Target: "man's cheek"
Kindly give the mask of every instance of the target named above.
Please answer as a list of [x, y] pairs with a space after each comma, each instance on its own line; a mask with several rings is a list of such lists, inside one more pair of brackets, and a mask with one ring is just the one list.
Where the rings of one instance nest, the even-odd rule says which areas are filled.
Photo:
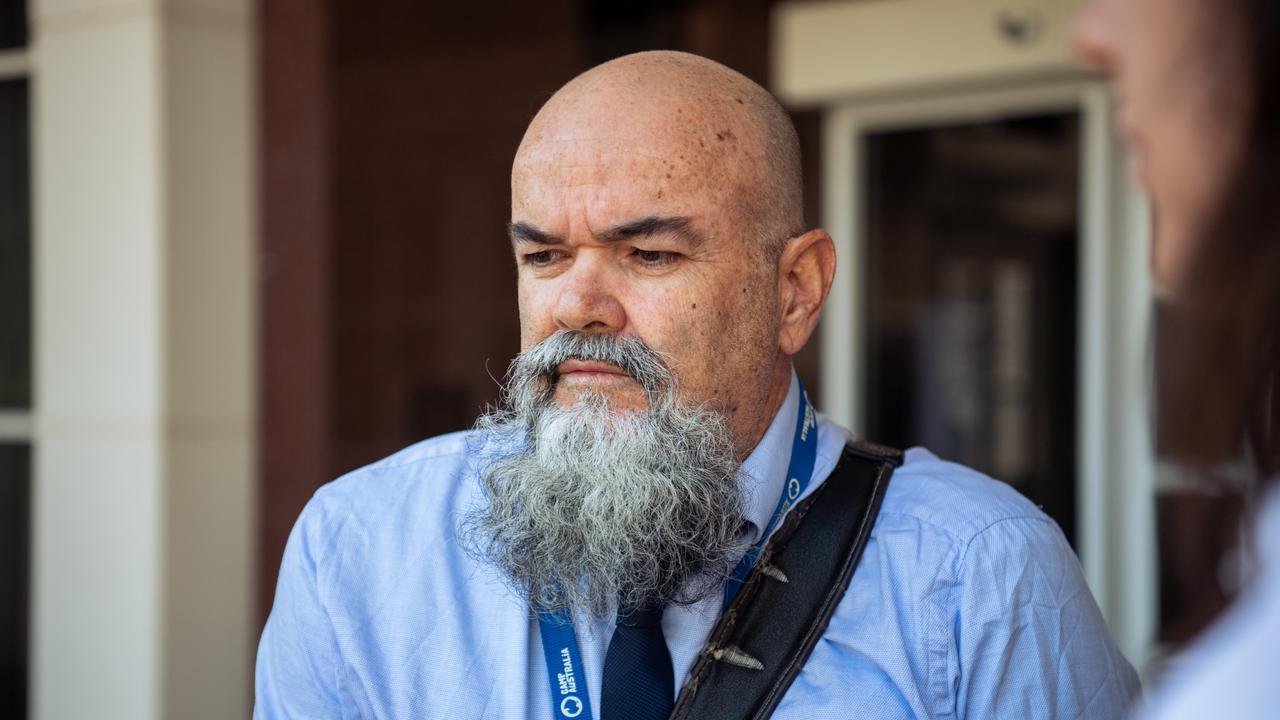
[[537, 292], [522, 282], [517, 287], [517, 307], [522, 343], [526, 348], [536, 344], [554, 331], [555, 322], [551, 307], [546, 301], [543, 293]]

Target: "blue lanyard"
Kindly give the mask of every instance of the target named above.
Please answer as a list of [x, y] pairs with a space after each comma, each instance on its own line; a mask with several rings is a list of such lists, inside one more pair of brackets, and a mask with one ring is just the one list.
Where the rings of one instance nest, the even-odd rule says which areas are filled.
[[817, 439], [815, 415], [801, 384], [797, 421], [785, 484], [773, 513], [756, 544], [746, 553], [725, 584], [723, 609], [727, 609], [747, 578], [772, 531], [780, 520], [808, 486], [816, 461]]
[[[553, 716], [556, 720], [592, 720], [592, 713], [581, 654], [575, 635], [571, 617], [563, 612], [551, 613], [544, 612], [538, 614], [544, 657], [547, 669]], [[726, 583], [724, 608], [730, 604], [749, 574], [773, 529], [807, 487], [815, 465], [817, 444], [816, 417], [801, 385], [798, 415], [786, 482], [775, 510], [759, 540], [744, 556]]]
[[584, 669], [571, 618], [567, 613], [543, 613], [538, 614], [543, 649], [548, 675], [553, 716], [557, 720], [565, 719], [591, 720], [592, 716]]

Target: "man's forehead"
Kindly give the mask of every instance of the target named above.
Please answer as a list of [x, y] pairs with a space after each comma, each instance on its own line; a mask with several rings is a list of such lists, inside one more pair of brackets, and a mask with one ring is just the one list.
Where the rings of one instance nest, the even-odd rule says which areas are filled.
[[[613, 170], [631, 172], [654, 172], [672, 163], [672, 149], [645, 142], [638, 138], [635, 143], [628, 144], [624, 138], [603, 136], [594, 137], [550, 138], [538, 141], [524, 148], [513, 166], [513, 179], [532, 180], [554, 179], [558, 175], [578, 176], [583, 174], [596, 175]], [[674, 155], [680, 159], [681, 152]]]
[[[513, 165], [512, 178], [513, 206], [598, 200], [613, 202], [633, 201], [643, 204], [668, 204], [680, 198], [691, 200], [706, 197], [713, 187], [724, 193], [737, 185], [742, 164], [729, 147], [717, 154], [708, 150], [708, 139], [655, 132], [645, 133], [618, 132], [557, 134], [527, 139]], [[733, 143], [732, 133], [721, 133], [722, 141], [710, 136], [710, 143]]]
[[532, 172], [538, 174], [559, 170], [573, 171], [584, 166], [604, 168], [624, 168], [629, 171], [639, 170], [673, 176], [716, 169], [739, 161], [738, 136], [730, 129], [712, 132], [699, 128], [630, 128], [620, 127], [613, 130], [587, 133], [583, 132], [549, 133], [526, 139], [513, 163], [513, 175]]
[[714, 206], [733, 191], [723, 181], [724, 169], [701, 167], [685, 152], [648, 143], [636, 143], [630, 146], [611, 137], [595, 137], [588, 140], [552, 138], [524, 152], [512, 171], [512, 222], [530, 220], [553, 232], [561, 232], [578, 217], [592, 228], [609, 227], [613, 224], [651, 215], [703, 218], [714, 213]]
[[696, 88], [639, 74], [619, 79], [572, 83], [550, 100], [534, 118], [518, 150], [512, 169], [512, 223], [527, 220], [566, 226], [582, 219], [590, 227], [652, 215], [700, 217], [714, 224], [742, 213], [752, 189], [767, 186], [764, 131], [733, 88], [704, 83]]

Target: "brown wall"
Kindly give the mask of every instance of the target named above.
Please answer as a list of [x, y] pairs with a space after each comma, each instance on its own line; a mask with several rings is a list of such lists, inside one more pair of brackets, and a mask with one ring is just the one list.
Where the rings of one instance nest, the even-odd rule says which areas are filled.
[[[509, 213], [509, 166], [526, 123], [544, 100], [573, 75], [611, 57], [646, 48], [687, 49], [723, 62], [766, 84], [769, 3], [724, 1], [647, 3], [556, 0], [531, 3], [334, 0], [266, 0], [260, 15], [263, 264], [262, 599], [265, 618], [285, 540], [295, 517], [316, 488], [334, 477], [424, 437], [467, 427], [481, 406], [497, 398], [496, 382], [519, 346], [513, 272], [505, 226]], [[811, 221], [816, 217], [817, 116], [796, 116], [807, 156]], [[807, 384], [814, 384], [816, 350], [812, 346], [798, 362]]]

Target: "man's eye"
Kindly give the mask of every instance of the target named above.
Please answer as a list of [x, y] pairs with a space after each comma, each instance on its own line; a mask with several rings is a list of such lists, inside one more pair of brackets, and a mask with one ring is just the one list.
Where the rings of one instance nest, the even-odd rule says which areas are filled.
[[538, 267], [545, 266], [555, 262], [559, 257], [560, 253], [549, 250], [523, 254], [522, 257], [523, 261], [527, 264]]
[[643, 264], [649, 266], [661, 266], [673, 263], [677, 258], [677, 253], [663, 251], [647, 250], [636, 248], [633, 255]]

